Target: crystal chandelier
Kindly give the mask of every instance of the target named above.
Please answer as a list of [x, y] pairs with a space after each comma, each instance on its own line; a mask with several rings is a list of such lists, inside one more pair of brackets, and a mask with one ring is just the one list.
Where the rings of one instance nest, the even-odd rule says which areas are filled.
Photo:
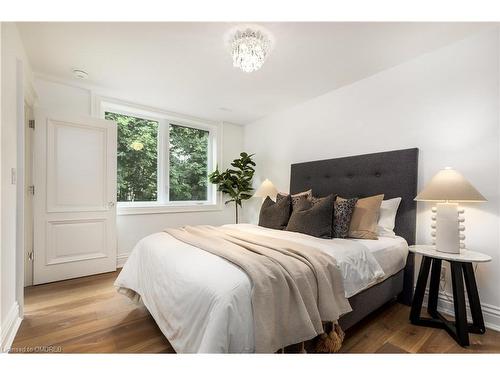
[[270, 41], [264, 34], [259, 31], [255, 31], [251, 29], [247, 29], [244, 31], [237, 31], [234, 36], [231, 43], [231, 53], [233, 60], [233, 66], [238, 67], [245, 72], [249, 73], [257, 70], [261, 68], [268, 54], [270, 47]]

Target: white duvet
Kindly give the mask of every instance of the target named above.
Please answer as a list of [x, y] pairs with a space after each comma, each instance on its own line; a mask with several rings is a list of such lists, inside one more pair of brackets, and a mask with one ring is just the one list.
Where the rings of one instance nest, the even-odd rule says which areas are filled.
[[[247, 276], [240, 268], [225, 260], [205, 251], [177, 240], [165, 232], [159, 232], [146, 237], [136, 245], [115, 282], [115, 286], [131, 290], [140, 295], [143, 302], [177, 353], [242, 353], [254, 351], [253, 321], [251, 301], [251, 282]], [[330, 254], [337, 260], [343, 276], [345, 293], [348, 298], [387, 277], [403, 268], [407, 252], [406, 242], [401, 238], [382, 238], [378, 241], [368, 240], [320, 239], [298, 233], [268, 229], [249, 224], [235, 224], [227, 227], [274, 237], [292, 240], [313, 246]], [[382, 267], [377, 259], [392, 259], [390, 267]], [[346, 246], [348, 240], [357, 242], [360, 246]], [[392, 249], [388, 253], [385, 249]]]

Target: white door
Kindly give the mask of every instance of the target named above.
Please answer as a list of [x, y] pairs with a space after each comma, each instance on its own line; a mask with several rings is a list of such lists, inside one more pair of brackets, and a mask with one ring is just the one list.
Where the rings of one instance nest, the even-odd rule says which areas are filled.
[[34, 221], [34, 284], [38, 284], [116, 270], [116, 124], [111, 121], [93, 118], [72, 118], [50, 115], [37, 108], [35, 112], [34, 151], [35, 210]]

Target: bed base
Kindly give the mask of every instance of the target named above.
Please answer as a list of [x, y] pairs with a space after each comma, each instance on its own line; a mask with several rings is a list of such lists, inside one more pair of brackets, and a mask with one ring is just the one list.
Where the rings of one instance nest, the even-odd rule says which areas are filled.
[[409, 253], [407, 259], [407, 263], [405, 268], [381, 282], [355, 295], [348, 299], [353, 311], [343, 316], [339, 319], [339, 323], [344, 331], [347, 330], [373, 312], [388, 302], [396, 298], [401, 303], [407, 305], [411, 305], [413, 294], [413, 287], [414, 253]]
[[339, 319], [339, 323], [342, 329], [345, 331], [352, 327], [370, 314], [375, 311], [388, 302], [395, 299], [399, 297], [403, 291], [404, 275], [404, 270], [402, 270], [388, 278], [382, 282], [371, 287], [355, 295], [348, 299], [353, 311], [343, 316]]

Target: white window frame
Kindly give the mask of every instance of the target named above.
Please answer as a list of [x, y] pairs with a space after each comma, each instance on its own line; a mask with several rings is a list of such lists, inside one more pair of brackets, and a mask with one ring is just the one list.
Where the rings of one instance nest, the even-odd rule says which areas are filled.
[[209, 131], [208, 156], [208, 162], [207, 169], [209, 174], [217, 165], [221, 165], [221, 146], [222, 129], [221, 124], [211, 121], [198, 119], [173, 113], [158, 109], [134, 104], [115, 99], [100, 97], [95, 97], [93, 109], [94, 114], [101, 118], [105, 118], [105, 112], [112, 112], [150, 120], [158, 122], [158, 148], [157, 201], [117, 202], [117, 215], [124, 215], [184, 212], [217, 211], [222, 210], [222, 197], [213, 184], [207, 183], [207, 201], [169, 201], [169, 128], [170, 124]]

